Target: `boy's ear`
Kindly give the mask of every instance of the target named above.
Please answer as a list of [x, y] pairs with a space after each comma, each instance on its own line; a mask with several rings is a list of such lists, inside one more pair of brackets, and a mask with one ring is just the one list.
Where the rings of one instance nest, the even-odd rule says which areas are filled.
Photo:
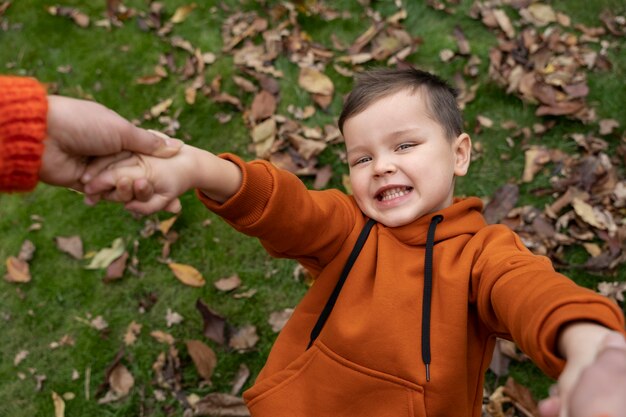
[[469, 166], [471, 158], [471, 148], [472, 148], [470, 136], [466, 133], [463, 133], [454, 140], [453, 149], [455, 157], [455, 167], [454, 174], [457, 176], [463, 176], [467, 173]]

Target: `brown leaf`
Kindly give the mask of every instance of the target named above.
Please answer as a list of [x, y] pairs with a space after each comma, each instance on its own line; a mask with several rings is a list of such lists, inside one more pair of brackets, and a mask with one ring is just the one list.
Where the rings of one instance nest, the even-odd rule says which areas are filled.
[[6, 262], [7, 274], [3, 277], [6, 281], [14, 283], [25, 283], [30, 282], [31, 278], [29, 268], [29, 264], [15, 257], [11, 256], [7, 258]]
[[330, 78], [321, 72], [314, 68], [308, 67], [303, 67], [300, 71], [298, 82], [299, 86], [311, 93], [320, 94], [326, 96], [331, 96], [334, 91], [334, 86]]
[[58, 249], [68, 254], [76, 259], [83, 259], [84, 256], [82, 239], [77, 235], [75, 235], [66, 237], [60, 236], [54, 238]]
[[513, 378], [509, 377], [506, 383], [504, 392], [512, 399], [515, 406], [527, 416], [538, 416], [540, 415], [538, 410], [537, 403], [534, 399], [529, 389], [516, 382]]
[[128, 325], [126, 332], [124, 336], [124, 344], [127, 346], [133, 345], [136, 342], [137, 338], [141, 331], [142, 325], [133, 321]]
[[487, 223], [492, 224], [498, 223], [502, 219], [514, 208], [517, 203], [519, 196], [519, 187], [515, 184], [506, 184], [496, 190], [489, 203], [485, 206], [483, 214]]
[[231, 291], [239, 287], [242, 282], [239, 276], [236, 274], [229, 277], [223, 278], [218, 280], [214, 282], [214, 286], [219, 290], [224, 292]]
[[158, 342], [170, 345], [173, 345], [175, 341], [174, 337], [170, 334], [159, 330], [155, 330], [150, 333], [150, 335], [158, 341]]
[[613, 119], [601, 119], [599, 122], [600, 130], [599, 132], [601, 136], [607, 135], [612, 133], [614, 129], [620, 126], [619, 122], [617, 120]]
[[500, 9], [493, 9], [493, 15], [498, 25], [506, 35], [509, 39], [513, 39], [515, 36], [515, 31], [508, 16], [504, 10]]
[[17, 257], [20, 260], [26, 262], [30, 262], [32, 259], [36, 250], [36, 249], [35, 245], [31, 241], [27, 239], [23, 243], [20, 249], [20, 251]]
[[471, 52], [471, 47], [460, 26], [455, 26], [454, 31], [453, 29], [453, 34], [457, 43], [458, 50], [459, 54], [464, 55], [469, 55]]
[[168, 328], [169, 328], [176, 324], [180, 324], [184, 319], [180, 314], [174, 311], [170, 308], [168, 308], [166, 314], [166, 324]]
[[250, 115], [250, 119], [255, 122], [263, 120], [268, 118], [272, 116], [276, 111], [277, 103], [275, 96], [265, 90], [263, 90], [255, 96], [251, 106]]
[[522, 177], [522, 182], [532, 182], [535, 174], [537, 174], [546, 163], [550, 162], [551, 158], [549, 150], [543, 147], [533, 146], [531, 148], [525, 151], [525, 164], [524, 171]]
[[285, 308], [284, 310], [276, 312], [272, 312], [269, 317], [268, 322], [275, 333], [280, 332], [292, 315], [294, 310], [295, 309], [289, 308]]
[[255, 346], [259, 339], [256, 331], [256, 327], [252, 325], [245, 325], [237, 330], [231, 337], [229, 341], [229, 346], [234, 349], [240, 351], [245, 351], [249, 350]]
[[199, 271], [192, 266], [178, 263], [170, 263], [168, 265], [176, 277], [183, 283], [190, 286], [195, 287], [200, 287], [204, 286], [205, 282], [204, 278]]
[[232, 386], [230, 394], [233, 395], [237, 395], [240, 391], [248, 379], [250, 375], [250, 371], [248, 367], [243, 363], [239, 367], [239, 368], [232, 382]]
[[212, 340], [221, 345], [224, 345], [226, 341], [226, 322], [224, 318], [207, 307], [201, 299], [197, 299], [196, 306], [202, 317], [203, 321], [203, 332], [204, 336], [211, 340]]
[[132, 375], [129, 371], [124, 365], [120, 363], [112, 370], [109, 376], [109, 383], [112, 389], [120, 398], [124, 397], [128, 395], [134, 384], [134, 379]]
[[197, 340], [186, 340], [186, 344], [188, 352], [194, 363], [197, 371], [200, 376], [207, 381], [210, 381], [217, 363], [217, 358], [215, 352], [208, 346], [202, 342]]
[[193, 416], [209, 416], [213, 417], [217, 416], [228, 417], [249, 417], [250, 413], [242, 398], [223, 393], [210, 393], [195, 404]]
[[107, 283], [117, 280], [123, 277], [127, 265], [126, 263], [130, 254], [126, 250], [120, 257], [115, 260], [107, 267], [106, 274], [103, 281]]

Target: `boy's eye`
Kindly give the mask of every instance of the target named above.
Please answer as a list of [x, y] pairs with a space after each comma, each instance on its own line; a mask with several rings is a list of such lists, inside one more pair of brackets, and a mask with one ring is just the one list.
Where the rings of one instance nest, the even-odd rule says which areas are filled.
[[397, 150], [404, 150], [409, 149], [417, 145], [414, 143], [402, 143], [404, 144], [400, 144], [397, 148]]
[[371, 160], [371, 157], [363, 157], [356, 159], [353, 163], [353, 165], [356, 165], [361, 164], [367, 162]]

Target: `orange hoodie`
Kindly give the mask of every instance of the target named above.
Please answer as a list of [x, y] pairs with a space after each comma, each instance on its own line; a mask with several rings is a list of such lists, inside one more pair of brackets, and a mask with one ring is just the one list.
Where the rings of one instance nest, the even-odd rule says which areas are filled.
[[30, 78], [9, 76], [0, 76], [0, 191], [24, 191], [31, 190], [37, 184], [41, 158], [43, 152], [47, 121], [47, 99], [46, 92], [43, 86], [35, 80]]
[[[223, 155], [243, 169], [243, 185], [236, 195], [221, 205], [199, 194], [205, 205], [243, 233], [258, 237], [271, 255], [297, 259], [317, 278], [280, 334], [254, 386], [243, 394], [253, 417], [307, 416], [358, 417], [405, 416], [481, 416], [483, 376], [489, 365], [496, 336], [514, 340], [548, 376], [557, 377], [565, 362], [555, 353], [558, 328], [573, 320], [592, 320], [613, 329], [624, 330], [623, 313], [607, 299], [573, 283], [570, 279], [554, 271], [548, 258], [533, 255], [510, 229], [501, 225], [487, 225], [481, 215], [482, 203], [476, 198], [458, 200], [451, 206], [401, 227], [391, 228], [376, 223], [370, 231], [323, 327], [318, 323], [362, 230], [368, 222], [352, 198], [336, 190], [308, 191], [298, 178], [263, 161], [245, 163], [233, 155]], [[315, 323], [322, 331], [307, 350]], [[432, 261], [432, 287], [426, 283], [429, 272], [424, 263]], [[443, 216], [440, 224], [431, 225], [432, 217]], [[427, 245], [429, 226], [433, 237]], [[431, 378], [427, 382], [427, 362]]]

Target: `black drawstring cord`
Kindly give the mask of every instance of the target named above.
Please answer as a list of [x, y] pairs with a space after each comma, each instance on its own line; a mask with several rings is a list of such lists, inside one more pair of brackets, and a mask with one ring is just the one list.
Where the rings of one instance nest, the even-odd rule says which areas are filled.
[[310, 334], [310, 340], [307, 346], [307, 351], [311, 346], [319, 335], [333, 308], [350, 271], [360, 252], [365, 243], [370, 232], [376, 221], [372, 219], [369, 219], [362, 229], [355, 245], [350, 254], [342, 271], [342, 273], [336, 285]]
[[431, 360], [430, 341], [430, 324], [432, 289], [432, 284], [433, 250], [436, 226], [443, 220], [443, 216], [437, 215], [431, 219], [428, 230], [425, 250], [424, 273], [424, 288], [422, 310], [422, 357], [426, 370], [426, 382], [430, 381], [430, 364]]

